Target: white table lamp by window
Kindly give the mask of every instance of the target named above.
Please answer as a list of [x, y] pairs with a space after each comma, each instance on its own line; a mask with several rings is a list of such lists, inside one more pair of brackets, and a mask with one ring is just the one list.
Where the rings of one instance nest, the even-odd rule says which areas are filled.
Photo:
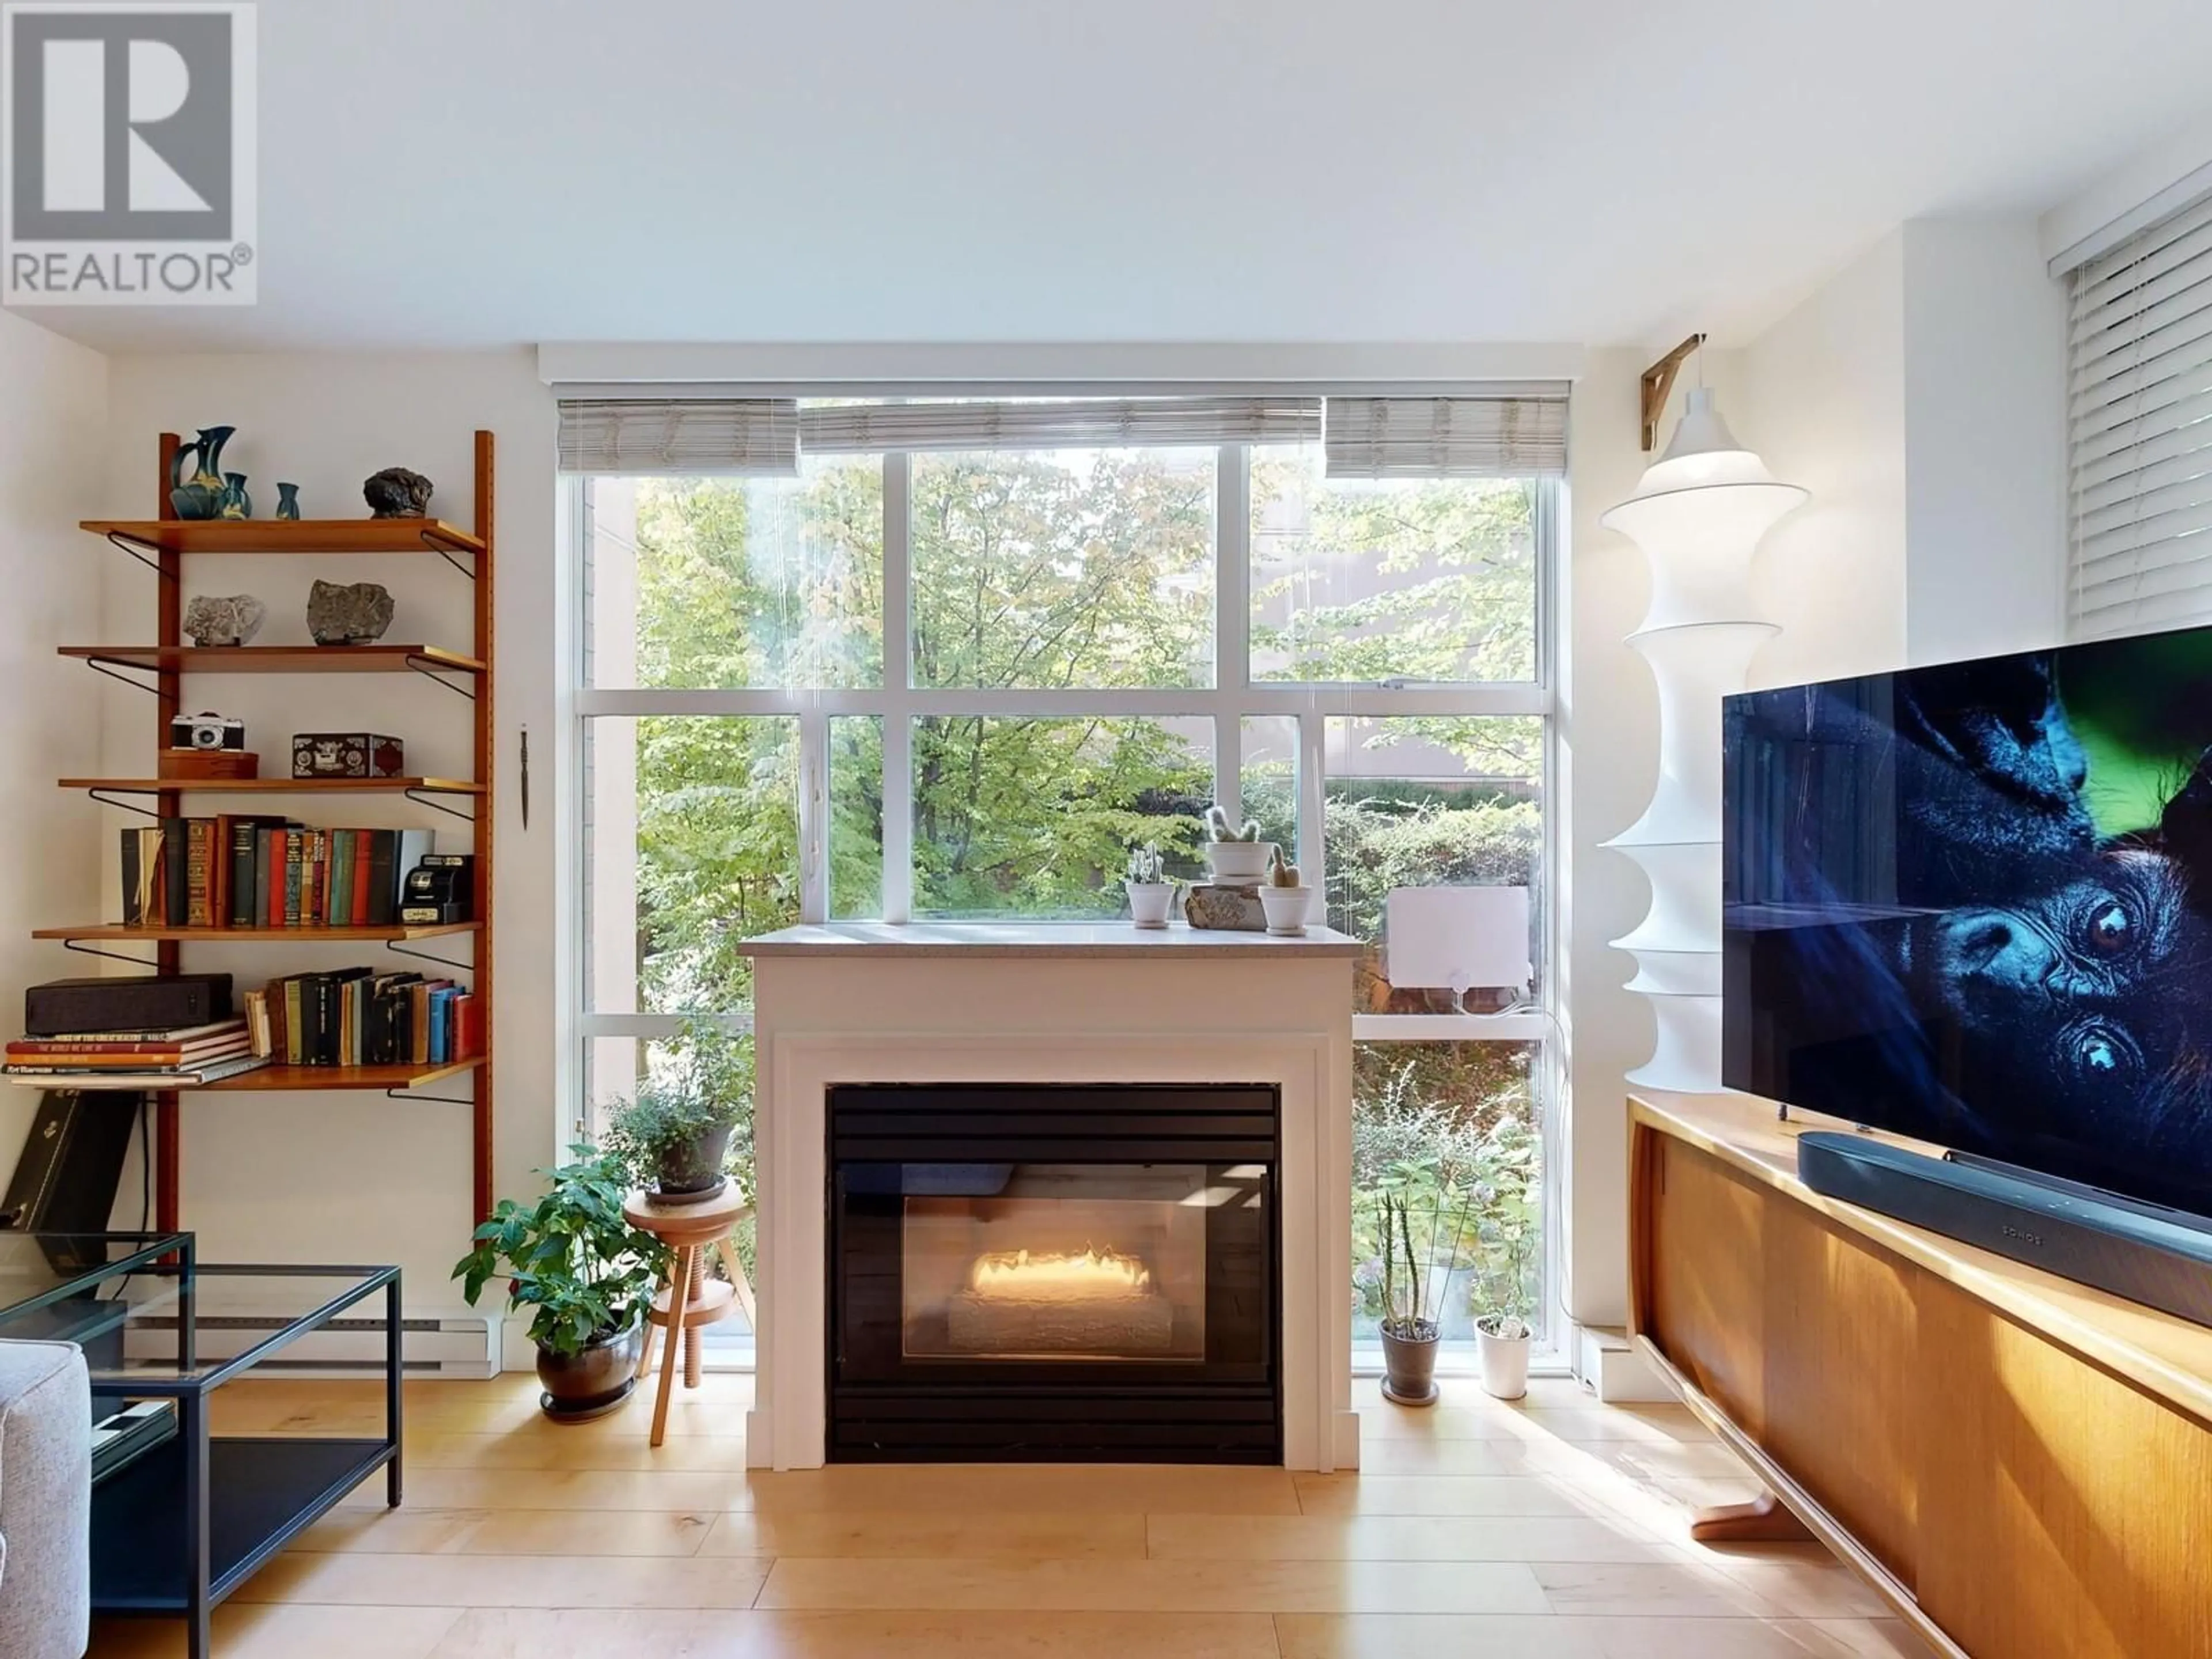
[[1451, 989], [1462, 999], [1471, 988], [1503, 988], [1524, 994], [1531, 980], [1529, 889], [1522, 886], [1449, 885], [1392, 889], [1385, 900], [1384, 974], [1393, 988]]

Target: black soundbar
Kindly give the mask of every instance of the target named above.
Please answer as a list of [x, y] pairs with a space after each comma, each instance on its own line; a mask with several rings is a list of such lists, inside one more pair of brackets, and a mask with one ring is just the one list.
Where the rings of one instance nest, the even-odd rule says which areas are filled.
[[2199, 1323], [2212, 1326], [2212, 1221], [1983, 1158], [1938, 1158], [1911, 1152], [1864, 1136], [1811, 1131], [1798, 1138], [1799, 1177], [1815, 1193], [1862, 1206]]

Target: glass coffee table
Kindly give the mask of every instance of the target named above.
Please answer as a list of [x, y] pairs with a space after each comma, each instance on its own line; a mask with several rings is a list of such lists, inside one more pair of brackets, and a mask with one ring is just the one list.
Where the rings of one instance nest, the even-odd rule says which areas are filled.
[[[210, 1612], [253, 1572], [379, 1468], [386, 1470], [387, 1504], [401, 1503], [401, 1279], [398, 1268], [198, 1263], [190, 1235], [0, 1233], [0, 1337], [76, 1341], [86, 1352], [96, 1420], [118, 1424], [95, 1466], [91, 1532], [91, 1605], [100, 1613], [185, 1617], [191, 1659], [208, 1659]], [[213, 1395], [311, 1333], [335, 1328], [382, 1339], [386, 1400], [384, 1432], [379, 1437], [212, 1433]], [[384, 1306], [348, 1316], [381, 1291]]]

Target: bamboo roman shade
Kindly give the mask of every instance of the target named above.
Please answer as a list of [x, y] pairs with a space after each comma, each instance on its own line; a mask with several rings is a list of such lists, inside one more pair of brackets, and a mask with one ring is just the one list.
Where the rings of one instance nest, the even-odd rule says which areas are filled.
[[2079, 639], [2212, 621], [2212, 198], [2207, 198], [2079, 268], [2072, 274], [2069, 335], [2069, 633]]
[[1331, 398], [1326, 400], [1324, 448], [1326, 476], [1349, 478], [1561, 476], [1565, 471], [1568, 406], [1564, 389], [1556, 396]]
[[926, 401], [808, 407], [799, 414], [800, 445], [807, 453], [1091, 448], [1313, 441], [1322, 434], [1322, 403], [1318, 398], [1231, 396], [1121, 399]]
[[714, 474], [793, 475], [798, 471], [799, 410], [794, 398], [700, 398], [562, 399], [559, 410], [558, 460], [562, 471], [635, 476]]

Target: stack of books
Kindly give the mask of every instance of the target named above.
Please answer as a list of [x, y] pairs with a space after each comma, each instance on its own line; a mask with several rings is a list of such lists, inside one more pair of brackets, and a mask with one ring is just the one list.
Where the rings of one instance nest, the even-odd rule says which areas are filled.
[[245, 1018], [234, 1018], [206, 1024], [157, 1030], [69, 1034], [16, 1039], [7, 1045], [5, 1073], [10, 1079], [24, 1085], [53, 1089], [159, 1090], [200, 1086], [265, 1066], [268, 1059], [253, 1054]]
[[328, 972], [289, 975], [246, 994], [246, 1020], [251, 1051], [289, 1066], [331, 1066], [441, 1065], [482, 1055], [483, 1038], [477, 1000], [454, 981], [410, 972], [380, 973], [367, 966]]
[[121, 830], [120, 873], [125, 927], [275, 928], [390, 926], [398, 914], [407, 872], [435, 848], [434, 831], [310, 828], [267, 816], [161, 818], [155, 825]]

